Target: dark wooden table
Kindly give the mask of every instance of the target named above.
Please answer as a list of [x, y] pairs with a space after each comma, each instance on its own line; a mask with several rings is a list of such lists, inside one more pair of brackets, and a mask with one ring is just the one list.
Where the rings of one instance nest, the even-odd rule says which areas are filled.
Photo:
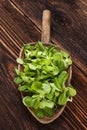
[[[0, 0], [0, 56], [0, 130], [56, 130], [86, 130], [87, 126], [87, 70], [87, 0]], [[68, 103], [64, 111], [61, 116], [52, 123], [47, 125], [43, 125], [36, 121], [28, 111], [21, 103], [21, 98], [20, 94], [17, 90], [17, 85], [13, 81], [15, 75], [14, 68], [17, 67], [16, 59], [18, 56], [20, 49], [23, 45], [25, 43], [36, 41], [40, 40], [41, 34], [41, 26], [42, 12], [44, 9], [48, 9], [52, 11], [51, 28], [51, 37], [53, 43], [58, 45], [60, 48], [64, 48], [66, 50], [71, 54], [73, 61], [73, 70], [72, 85], [77, 89], [77, 94], [74, 98], [72, 103]]]

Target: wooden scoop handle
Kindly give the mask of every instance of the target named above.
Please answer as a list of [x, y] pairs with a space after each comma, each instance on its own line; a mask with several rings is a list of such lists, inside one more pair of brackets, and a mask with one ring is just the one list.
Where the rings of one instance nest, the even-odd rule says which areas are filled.
[[50, 42], [50, 22], [51, 12], [49, 10], [45, 10], [43, 11], [42, 24], [42, 32], [41, 41], [46, 44], [49, 44]]

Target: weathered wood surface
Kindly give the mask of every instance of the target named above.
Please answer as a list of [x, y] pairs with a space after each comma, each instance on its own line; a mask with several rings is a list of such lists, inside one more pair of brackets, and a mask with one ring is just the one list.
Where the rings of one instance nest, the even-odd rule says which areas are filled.
[[[85, 0], [48, 0], [0, 0], [0, 130], [48, 130], [46, 129], [55, 130], [86, 130], [87, 126], [87, 115], [86, 117], [87, 111], [87, 1]], [[18, 56], [20, 48], [22, 47], [24, 43], [29, 42], [40, 40], [41, 34], [41, 25], [42, 11], [45, 9], [50, 9], [52, 13], [51, 35], [53, 44], [58, 44], [59, 47], [64, 49], [68, 51], [71, 55], [73, 60], [73, 70], [72, 85], [77, 89], [77, 94], [74, 99], [72, 103], [68, 103], [62, 115], [52, 123], [47, 125], [43, 125], [37, 122], [22, 104], [21, 99], [20, 93], [17, 91], [16, 86], [13, 81], [14, 77], [15, 77], [14, 68], [17, 67], [16, 59]]]

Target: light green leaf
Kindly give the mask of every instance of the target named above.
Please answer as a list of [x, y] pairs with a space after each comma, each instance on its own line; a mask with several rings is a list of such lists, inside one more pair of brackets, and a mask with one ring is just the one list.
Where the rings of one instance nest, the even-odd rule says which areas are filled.
[[52, 61], [58, 61], [59, 63], [62, 59], [62, 56], [60, 52], [56, 52], [53, 56], [53, 57], [50, 58], [54, 60]]
[[62, 51], [60, 51], [62, 55], [64, 58], [68, 58], [69, 56], [70, 55], [66, 52], [61, 50]]
[[38, 50], [44, 51], [44, 47], [45, 48], [43, 44], [41, 43], [43, 42], [38, 41], [36, 44], [36, 46], [40, 49]]
[[28, 87], [25, 85], [21, 86], [19, 86], [18, 89], [20, 91], [24, 91], [28, 90]]
[[55, 96], [58, 97], [60, 93], [57, 91], [55, 91]]
[[55, 66], [54, 67], [53, 73], [54, 77], [56, 74], [57, 76], [59, 72], [59, 68]]
[[17, 63], [22, 64], [24, 63], [22, 59], [21, 58], [17, 58]]
[[31, 49], [31, 45], [29, 44], [24, 44], [24, 50], [30, 50]]
[[22, 80], [26, 82], [29, 82], [29, 77], [25, 75], [21, 75]]
[[38, 109], [39, 108], [40, 100], [38, 99], [36, 99], [33, 105], [34, 110], [35, 109]]
[[45, 66], [44, 65], [43, 70], [47, 72], [51, 72], [54, 71], [54, 67], [52, 66]]
[[36, 70], [38, 68], [36, 66], [30, 63], [28, 65], [31, 70]]
[[29, 96], [25, 96], [22, 101], [25, 106], [29, 107], [33, 107], [34, 103], [34, 100], [31, 99], [33, 98]]
[[45, 107], [52, 108], [54, 107], [54, 102], [53, 102], [49, 100], [44, 99], [44, 101], [43, 99], [40, 103], [39, 106], [40, 109], [44, 109]]
[[46, 93], [46, 98], [50, 100], [52, 100], [55, 93], [55, 90], [52, 88], [51, 92], [47, 94]]
[[67, 103], [67, 99], [66, 92], [65, 92], [61, 94], [58, 99], [58, 104], [61, 105], [65, 105]]
[[25, 73], [29, 72], [29, 66], [27, 65], [24, 66], [24, 71]]
[[68, 90], [68, 96], [75, 96], [76, 95], [76, 91], [73, 87], [69, 87]]
[[50, 84], [48, 83], [44, 83], [43, 82], [42, 87], [45, 93], [50, 93], [51, 89]]
[[49, 47], [48, 45], [48, 53], [52, 52], [50, 53], [53, 55], [56, 50], [56, 48], [52, 43]]
[[42, 99], [45, 94], [46, 93], [42, 90], [37, 89], [36, 92], [37, 92], [41, 95], [39, 96], [42, 97]]
[[57, 87], [56, 86], [54, 83], [50, 83], [51, 87], [55, 90], [59, 91], [61, 90]]
[[19, 84], [24, 81], [19, 77], [16, 77], [14, 80], [14, 82], [17, 84]]
[[54, 82], [56, 86], [59, 90], [62, 90], [62, 86], [59, 84], [58, 79], [56, 76], [54, 79]]
[[20, 73], [20, 71], [16, 68], [15, 67], [15, 71], [18, 76]]
[[36, 91], [41, 89], [42, 87], [42, 83], [37, 81], [34, 81], [31, 86], [31, 89]]
[[42, 65], [46, 65], [46, 66], [50, 65], [51, 61], [50, 59], [45, 59], [47, 58], [43, 59], [45, 58], [41, 59], [41, 61]]
[[65, 83], [65, 82], [68, 78], [68, 73], [65, 71], [63, 71], [63, 73], [62, 71], [58, 77], [57, 81], [62, 87], [63, 83]]
[[72, 64], [72, 60], [69, 58], [68, 58], [64, 60], [64, 64], [65, 68], [69, 68], [67, 67]]

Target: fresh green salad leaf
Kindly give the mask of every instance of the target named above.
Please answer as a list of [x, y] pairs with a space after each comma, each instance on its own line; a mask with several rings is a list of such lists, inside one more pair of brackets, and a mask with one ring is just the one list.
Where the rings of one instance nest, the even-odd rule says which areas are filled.
[[74, 96], [76, 95], [76, 90], [70, 85], [68, 89], [68, 96], [71, 96], [69, 97]]
[[42, 118], [43, 118], [44, 114], [42, 110], [43, 109], [34, 109], [34, 112], [37, 117]]
[[24, 63], [22, 59], [18, 58], [17, 59], [17, 63], [22, 64]]
[[59, 76], [58, 75], [57, 81], [60, 86], [64, 86], [63, 85], [66, 81], [68, 77], [68, 73], [66, 71], [62, 71]]
[[54, 107], [54, 102], [53, 102], [49, 100], [44, 99], [40, 102], [39, 107], [39, 108], [44, 109], [45, 107], [52, 108]]
[[53, 113], [54, 110], [50, 108], [46, 107], [45, 107], [43, 111], [45, 115], [50, 117], [51, 115], [52, 117]]
[[18, 84], [22, 83], [22, 79], [19, 77], [15, 77], [14, 81], [17, 85]]
[[60, 95], [58, 99], [58, 104], [61, 105], [65, 105], [67, 102], [67, 97], [65, 92], [61, 94]]
[[31, 70], [36, 70], [38, 68], [36, 66], [30, 63], [28, 65]]
[[42, 86], [44, 92], [46, 93], [50, 93], [51, 89], [51, 87], [49, 83], [43, 83]]
[[35, 45], [25, 44], [24, 43], [24, 48], [23, 53], [24, 51], [24, 57], [22, 58], [17, 58], [17, 63], [20, 64], [21, 68], [20, 70], [16, 68], [15, 69], [16, 75], [17, 75], [14, 80], [15, 84], [19, 84], [18, 90], [24, 93], [25, 93], [25, 95], [22, 101], [25, 106], [28, 107], [32, 108], [32, 109], [37, 117], [42, 118], [45, 116], [52, 116], [55, 110], [56, 109], [60, 106], [65, 105], [68, 101], [72, 102], [72, 97], [76, 95], [76, 90], [71, 85], [67, 86], [66, 87], [66, 82], [68, 78], [68, 74], [67, 70], [72, 63], [72, 61], [68, 53], [64, 51], [60, 50], [58, 50], [56, 46], [52, 44], [48, 46], [49, 47], [43, 45], [42, 42], [38, 41]]
[[31, 98], [33, 97], [27, 96], [23, 98], [23, 104], [28, 107], [32, 107], [34, 103], [34, 100]]
[[61, 53], [64, 58], [68, 58], [69, 56], [70, 55], [66, 52], [61, 50]]
[[42, 83], [38, 81], [36, 81], [32, 83], [31, 88], [31, 89], [36, 91], [41, 89], [42, 87]]
[[25, 85], [21, 86], [19, 86], [18, 89], [20, 91], [28, 91], [28, 87]]

